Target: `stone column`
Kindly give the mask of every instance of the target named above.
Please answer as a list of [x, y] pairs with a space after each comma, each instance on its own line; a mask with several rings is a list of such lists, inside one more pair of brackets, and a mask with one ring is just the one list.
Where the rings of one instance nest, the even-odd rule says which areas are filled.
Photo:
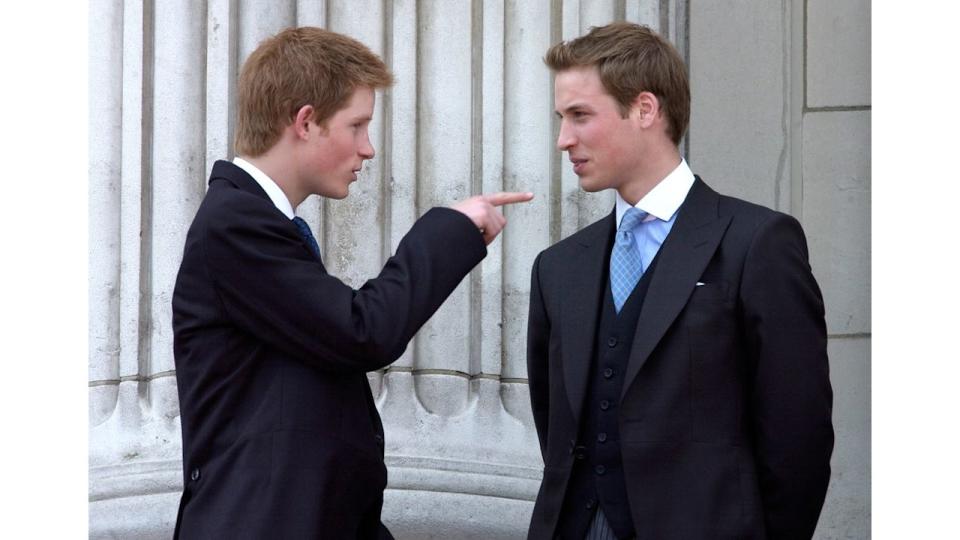
[[[162, 11], [155, 11], [152, 2], [137, 3], [116, 1], [91, 2], [91, 128], [91, 201], [109, 200], [111, 205], [91, 205], [91, 219], [90, 388], [90, 536], [168, 535], [172, 530], [181, 480], [179, 416], [172, 353], [170, 299], [187, 226], [204, 192], [204, 79], [200, 74], [204, 64], [204, 12], [193, 2], [165, 3]], [[109, 298], [100, 300], [104, 284], [108, 284]], [[109, 123], [110, 130], [102, 130], [101, 123]]]
[[206, 178], [214, 160], [232, 158], [236, 77], [243, 60], [262, 39], [290, 25], [319, 25], [358, 38], [383, 57], [396, 75], [396, 86], [378, 94], [371, 138], [377, 152], [345, 201], [325, 201], [313, 196], [297, 208], [318, 236], [329, 271], [354, 287], [375, 276], [415, 219], [434, 205], [448, 205], [471, 194], [508, 189], [535, 191], [534, 203], [505, 210], [509, 225], [481, 263], [418, 334], [397, 363], [368, 376], [384, 420], [389, 477], [383, 519], [398, 538], [524, 538], [542, 468], [526, 387], [525, 340], [530, 267], [538, 251], [608, 213], [613, 205], [613, 194], [585, 195], [555, 146], [552, 77], [540, 59], [550, 45], [616, 19], [627, 19], [662, 28], [684, 49], [685, 0], [526, 1], [514, 0], [389, 1], [221, 0], [169, 2], [98, 0], [91, 3], [90, 76], [90, 527], [90, 537], [170, 538], [181, 488], [180, 427], [172, 356], [171, 295], [187, 228], [205, 191]]

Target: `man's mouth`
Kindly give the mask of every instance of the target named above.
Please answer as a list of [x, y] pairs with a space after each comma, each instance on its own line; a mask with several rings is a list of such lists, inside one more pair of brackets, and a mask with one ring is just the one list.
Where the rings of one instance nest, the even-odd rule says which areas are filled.
[[580, 158], [570, 158], [570, 160], [573, 165], [573, 169], [576, 174], [580, 175], [583, 171], [584, 167], [588, 160]]

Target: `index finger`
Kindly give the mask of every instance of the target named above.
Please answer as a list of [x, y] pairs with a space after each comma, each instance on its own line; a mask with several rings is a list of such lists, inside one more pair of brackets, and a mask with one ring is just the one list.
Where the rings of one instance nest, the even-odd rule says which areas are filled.
[[483, 195], [484, 199], [490, 204], [494, 206], [501, 206], [506, 204], [510, 204], [529, 201], [533, 198], [534, 194], [531, 192], [499, 192], [493, 194]]

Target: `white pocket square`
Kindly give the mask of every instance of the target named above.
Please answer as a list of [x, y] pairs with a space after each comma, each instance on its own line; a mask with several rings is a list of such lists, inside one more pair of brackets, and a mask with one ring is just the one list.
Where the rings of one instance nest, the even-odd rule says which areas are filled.
[[695, 286], [698, 287], [704, 286], [706, 284], [703, 282], [698, 282], [700, 281], [696, 282]]

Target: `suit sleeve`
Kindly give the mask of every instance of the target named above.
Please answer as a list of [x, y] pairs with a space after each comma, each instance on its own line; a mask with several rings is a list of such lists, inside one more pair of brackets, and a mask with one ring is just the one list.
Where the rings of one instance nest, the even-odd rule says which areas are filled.
[[229, 215], [212, 215], [203, 238], [204, 256], [227, 319], [263, 342], [320, 369], [339, 372], [378, 370], [403, 354], [408, 342], [467, 274], [487, 253], [480, 233], [468, 218], [453, 209], [433, 208], [415, 223], [377, 277], [355, 290], [327, 272], [306, 249], [293, 224], [277, 218], [274, 208], [258, 203], [233, 201], [219, 210]]
[[544, 461], [546, 461], [546, 447], [548, 438], [549, 390], [549, 345], [550, 325], [543, 302], [539, 277], [539, 266], [542, 254], [536, 258], [533, 265], [531, 281], [527, 335], [527, 364], [528, 382], [533, 416]]
[[832, 395], [826, 346], [827, 340], [822, 297], [809, 265], [806, 241], [800, 224], [792, 217], [779, 213], [759, 226], [746, 258], [741, 287], [741, 299], [753, 378], [750, 410], [752, 414], [758, 455], [760, 484], [768, 538], [811, 538], [816, 527], [830, 477], [830, 461], [834, 439], [831, 417]]

